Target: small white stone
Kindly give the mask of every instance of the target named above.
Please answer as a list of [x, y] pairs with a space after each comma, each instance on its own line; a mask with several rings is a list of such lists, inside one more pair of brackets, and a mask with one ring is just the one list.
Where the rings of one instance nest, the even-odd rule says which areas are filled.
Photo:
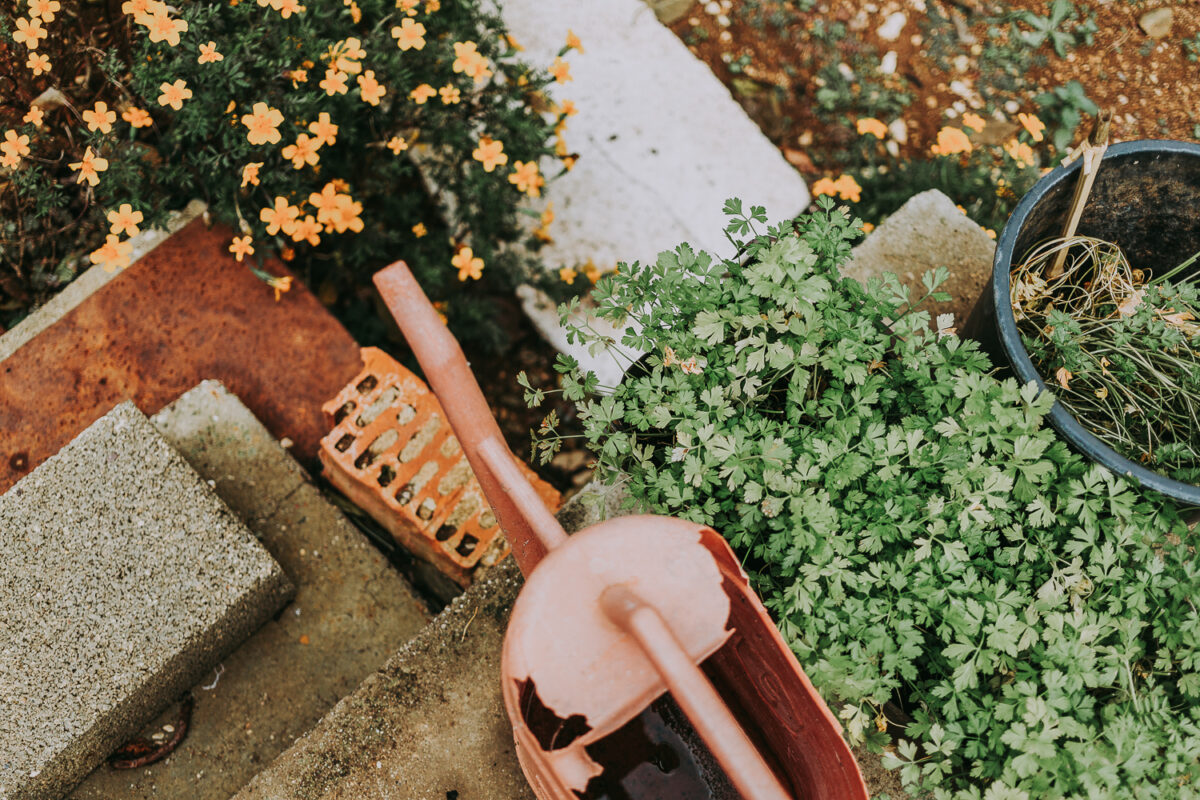
[[1122, 95], [1118, 95], [1117, 99], [1119, 103], [1123, 105], [1128, 104], [1129, 100], [1128, 96]]
[[721, 32], [719, 36], [719, 41], [723, 43], [728, 43], [732, 41], [732, 33], [726, 30]]
[[887, 126], [892, 138], [900, 144], [907, 144], [907, 127], [903, 119], [895, 119]]
[[898, 11], [889, 15], [881, 26], [876, 31], [877, 35], [882, 39], [886, 41], [896, 41], [907, 22], [907, 15], [903, 12]]
[[898, 54], [894, 51], [889, 51], [881, 58], [879, 70], [881, 74], [890, 75], [895, 73], [898, 62]]
[[721, 8], [720, 3], [715, 0], [710, 0], [704, 7], [704, 11], [710, 15], [715, 16], [721, 13]]
[[899, 145], [896, 141], [888, 139], [884, 144], [886, 151], [894, 157], [899, 157]]
[[970, 67], [970, 62], [968, 56], [960, 54], [954, 58], [954, 69], [958, 72], [967, 72]]
[[729, 17], [723, 14], [722, 14], [717, 17], [717, 23], [722, 27], [730, 27], [731, 21]]
[[854, 81], [856, 77], [852, 68], [846, 62], [842, 62], [837, 65], [837, 68], [842, 77], [848, 81]]
[[1005, 111], [1011, 114], [1015, 114], [1019, 112], [1020, 106], [1018, 102], [1014, 100], [1008, 100], [1004, 105]]
[[954, 119], [957, 118], [959, 111], [954, 107], [950, 107], [945, 110], [945, 116], [950, 119]]

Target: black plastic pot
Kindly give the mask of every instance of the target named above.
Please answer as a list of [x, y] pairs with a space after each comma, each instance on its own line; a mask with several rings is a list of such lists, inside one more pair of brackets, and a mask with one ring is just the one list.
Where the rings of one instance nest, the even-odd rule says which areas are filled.
[[[1163, 140], [1140, 140], [1111, 146], [1105, 155], [1077, 232], [1114, 242], [1122, 248], [1134, 268], [1161, 268], [1174, 266], [1200, 250], [1200, 144]], [[1010, 270], [1015, 260], [1022, 259], [1041, 241], [1061, 235], [1081, 164], [1078, 160], [1067, 168], [1059, 167], [1044, 176], [1018, 204], [998, 239], [991, 279], [962, 329], [963, 336], [977, 339], [999, 367], [1008, 366], [1022, 384], [1034, 381], [1045, 391], [1047, 385], [1037, 373], [1018, 332], [1010, 301]], [[1114, 472], [1191, 506], [1200, 506], [1200, 487], [1171, 479], [1123, 457], [1091, 433], [1056, 400], [1048, 420], [1072, 447]]]

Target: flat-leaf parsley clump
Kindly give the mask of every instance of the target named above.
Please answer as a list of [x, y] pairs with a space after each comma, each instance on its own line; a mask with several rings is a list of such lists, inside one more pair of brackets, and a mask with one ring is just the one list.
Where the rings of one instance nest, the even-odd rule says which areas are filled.
[[[654, 511], [712, 525], [733, 543], [791, 647], [826, 698], [849, 703], [842, 712], [850, 738], [887, 746], [885, 713], [905, 731], [885, 760], [900, 770], [907, 786], [938, 798], [1197, 797], [1200, 780], [1200, 619], [1192, 599], [1200, 593], [1200, 577], [1186, 528], [1172, 506], [1075, 455], [1043, 423], [1053, 398], [996, 376], [974, 343], [958, 340], [947, 320], [935, 327], [891, 274], [861, 284], [838, 274], [860, 225], [823, 198], [819, 211], [759, 234], [766, 213], [730, 200], [728, 233], [740, 248], [737, 260], [721, 260], [683, 245], [650, 265], [626, 264], [596, 287], [599, 316], [626, 326], [622, 344], [648, 353], [609, 394], [597, 395], [597, 381], [565, 358], [562, 390], [575, 399], [602, 478], [626, 480], [634, 498]], [[600, 350], [615, 343], [577, 326], [571, 335]], [[543, 456], [553, 451], [551, 425], [540, 440]], [[924, 284], [934, 297], [941, 275], [930, 274]]]

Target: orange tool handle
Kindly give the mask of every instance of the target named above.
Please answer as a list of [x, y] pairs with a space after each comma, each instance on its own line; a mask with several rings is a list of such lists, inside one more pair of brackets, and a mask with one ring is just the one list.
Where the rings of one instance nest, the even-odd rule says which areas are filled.
[[524, 575], [528, 576], [545, 554], [566, 539], [566, 533], [522, 474], [506, 444], [458, 343], [446, 327], [405, 263], [399, 260], [375, 274], [374, 283], [417, 358], [452, 427], [513, 551], [513, 555]]
[[605, 590], [599, 599], [608, 617], [633, 637], [661, 676], [676, 701], [743, 798], [747, 800], [791, 800], [791, 796], [784, 788], [711, 683], [690, 657], [656, 609], [641, 599], [624, 585], [614, 585]]

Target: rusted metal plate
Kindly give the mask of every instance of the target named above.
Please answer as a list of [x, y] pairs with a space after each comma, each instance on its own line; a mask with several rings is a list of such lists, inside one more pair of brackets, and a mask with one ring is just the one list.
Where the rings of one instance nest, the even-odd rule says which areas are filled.
[[[219, 225], [208, 230], [199, 219], [166, 241], [0, 363], [0, 492], [9, 487], [121, 401], [131, 398], [144, 413], [153, 414], [204, 379], [220, 379], [278, 437], [292, 439], [295, 456], [306, 462], [315, 458], [327, 425], [320, 407], [362, 369], [357, 345], [342, 325], [298, 282], [276, 303], [273, 291], [226, 251], [233, 232]], [[268, 261], [265, 269], [275, 275], [289, 274], [280, 262]]]

